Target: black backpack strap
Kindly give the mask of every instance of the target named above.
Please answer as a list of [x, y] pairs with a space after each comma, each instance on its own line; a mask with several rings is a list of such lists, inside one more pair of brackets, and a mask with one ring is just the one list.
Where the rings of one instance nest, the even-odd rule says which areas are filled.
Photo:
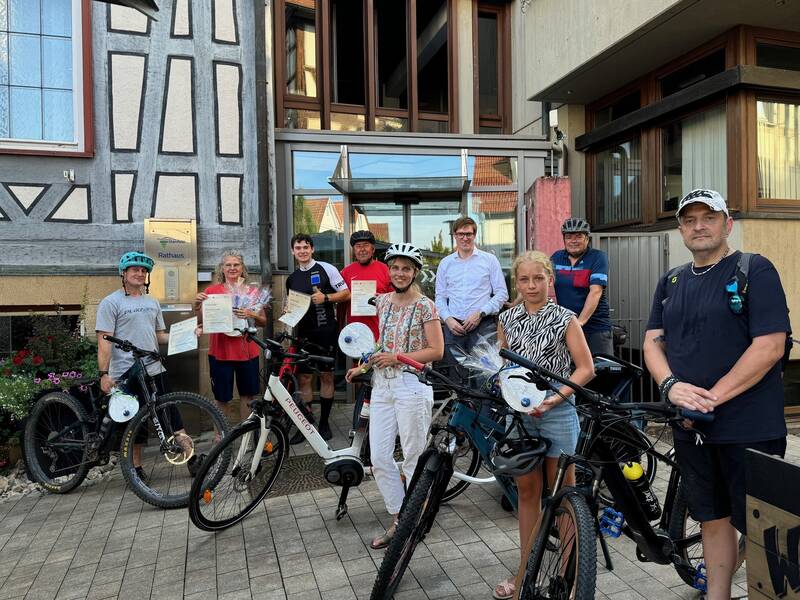
[[665, 276], [664, 297], [662, 300], [662, 305], [666, 302], [669, 296], [669, 290], [671, 286], [677, 285], [680, 275], [688, 269], [691, 263], [685, 263], [670, 270]]

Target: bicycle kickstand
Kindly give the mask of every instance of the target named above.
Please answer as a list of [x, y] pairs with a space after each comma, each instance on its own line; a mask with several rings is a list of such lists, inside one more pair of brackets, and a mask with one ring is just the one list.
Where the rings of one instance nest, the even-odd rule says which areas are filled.
[[600, 544], [603, 554], [606, 566], [609, 571], [613, 571], [614, 567], [606, 541], [605, 536], [600, 529], [599, 519], [595, 514], [595, 523], [598, 536], [600, 540]]
[[343, 485], [338, 504], [336, 513], [336, 517], [337, 521], [342, 519], [343, 517], [347, 515], [348, 511], [347, 503], [346, 502], [349, 491], [350, 485]]

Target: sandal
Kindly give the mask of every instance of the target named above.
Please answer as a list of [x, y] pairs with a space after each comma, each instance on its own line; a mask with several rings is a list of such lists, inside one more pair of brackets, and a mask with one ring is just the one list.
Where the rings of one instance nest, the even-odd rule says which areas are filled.
[[378, 537], [374, 538], [370, 544], [370, 548], [377, 550], [386, 548], [389, 544], [394, 536], [396, 532], [396, 527], [397, 523], [395, 522], [385, 533]]
[[513, 598], [515, 590], [515, 577], [511, 577], [497, 584], [493, 592], [493, 597], [496, 600], [508, 600]]

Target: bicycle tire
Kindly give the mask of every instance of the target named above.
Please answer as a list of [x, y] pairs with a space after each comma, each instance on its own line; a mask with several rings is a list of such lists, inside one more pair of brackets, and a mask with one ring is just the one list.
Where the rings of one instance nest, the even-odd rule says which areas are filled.
[[[652, 453], [652, 443], [645, 433], [634, 426], [628, 421], [619, 421], [603, 431], [602, 436], [611, 449], [619, 463], [639, 462], [643, 468], [648, 481], [651, 485], [655, 479], [659, 460]], [[576, 466], [576, 479], [578, 487], [590, 486], [594, 477], [594, 473], [587, 465], [579, 463]], [[602, 481], [598, 493], [598, 505], [613, 506], [614, 501]], [[587, 455], [595, 459], [594, 450], [591, 446], [587, 449]]]
[[435, 493], [436, 474], [428, 468], [424, 468], [410, 491], [403, 508], [398, 516], [396, 531], [387, 548], [372, 589], [370, 600], [382, 600], [392, 598], [413, 555], [415, 548], [424, 537], [430, 517], [429, 512], [435, 508], [431, 501]]
[[[124, 478], [135, 494], [146, 503], [162, 508], [187, 507], [192, 478], [192, 463], [180, 462], [184, 458], [172, 458], [160, 448], [159, 437], [151, 430], [152, 425], [148, 408], [145, 404], [129, 422], [123, 434], [120, 457], [120, 464]], [[217, 406], [203, 396], [188, 392], [172, 392], [160, 396], [156, 401], [156, 412], [165, 435], [170, 438], [172, 422], [179, 415], [184, 427], [192, 442], [193, 451], [197, 461], [202, 461], [204, 456], [210, 453], [217, 431], [224, 438], [229, 432], [229, 426], [224, 415]], [[142, 480], [133, 465], [135, 446], [141, 447], [142, 466], [148, 481]], [[142, 445], [142, 438], [148, 442]]]
[[[204, 531], [218, 531], [234, 525], [245, 518], [266, 496], [274, 484], [284, 463], [288, 447], [288, 440], [284, 429], [273, 420], [270, 431], [272, 446], [267, 456], [262, 456], [257, 472], [258, 484], [243, 481], [240, 464], [250, 465], [261, 426], [259, 420], [248, 419], [238, 425], [211, 452], [196, 475], [190, 494], [189, 511], [191, 522]], [[243, 505], [233, 506], [231, 496], [224, 493], [229, 490], [239, 495], [248, 490], [249, 496]], [[270, 467], [262, 469], [265, 458], [270, 460]], [[231, 514], [221, 512], [229, 508], [235, 509]], [[245, 445], [240, 463], [239, 450]], [[250, 492], [255, 485], [259, 486], [255, 493]]]
[[[86, 460], [89, 416], [79, 401], [65, 392], [53, 391], [45, 394], [36, 402], [27, 420], [23, 434], [24, 458], [27, 470], [34, 481], [52, 493], [64, 494], [74, 489], [85, 479], [90, 467], [90, 463]], [[71, 437], [66, 440], [70, 445], [76, 445], [75, 449], [62, 451], [57, 447], [53, 446], [54, 434], [61, 436], [66, 435], [75, 435], [74, 442]], [[64, 475], [57, 477], [52, 476], [57, 472], [63, 471]], [[59, 466], [59, 458], [64, 464]]]
[[[544, 598], [570, 598], [576, 600], [591, 600], [595, 597], [596, 579], [596, 541], [594, 521], [585, 498], [577, 492], [567, 492], [562, 497], [557, 509], [551, 513], [547, 522], [542, 521], [530, 555], [520, 586], [520, 600], [530, 600]], [[577, 549], [577, 554], [570, 552], [569, 559], [559, 558], [554, 562], [545, 558], [556, 553], [563, 544], [561, 539], [565, 526], [555, 524], [560, 515], [570, 520], [574, 528], [575, 538], [572, 547]], [[549, 572], [554, 563], [557, 568], [553, 574]]]
[[[668, 535], [674, 540], [687, 538], [691, 535], [700, 535], [700, 524], [692, 520], [689, 514], [688, 500], [682, 481], [678, 485], [671, 510], [668, 528]], [[683, 581], [692, 587], [695, 581], [696, 567], [704, 560], [702, 541], [699, 537], [697, 543], [679, 550], [678, 554], [693, 567], [690, 570], [681, 565], [675, 565], [675, 569]], [[737, 572], [744, 562], [746, 536], [739, 534], [737, 561], [732, 572]]]

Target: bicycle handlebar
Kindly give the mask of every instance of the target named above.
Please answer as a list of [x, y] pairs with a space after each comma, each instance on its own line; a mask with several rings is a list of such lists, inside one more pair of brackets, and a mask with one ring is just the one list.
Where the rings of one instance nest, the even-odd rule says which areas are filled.
[[292, 353], [285, 350], [279, 341], [274, 340], [267, 338], [263, 340], [254, 335], [254, 331], [249, 328], [237, 330], [264, 350], [277, 353], [283, 358], [298, 360], [315, 362], [319, 364], [334, 364], [335, 359], [331, 357], [309, 354], [302, 350], [298, 353]]
[[158, 351], [150, 351], [139, 348], [129, 341], [125, 340], [109, 335], [104, 335], [103, 338], [118, 347], [125, 352], [129, 352], [138, 357], [149, 357], [159, 361], [161, 361], [162, 357]]
[[639, 410], [659, 413], [670, 418], [686, 418], [694, 421], [711, 422], [715, 419], [713, 413], [704, 413], [683, 408], [667, 403], [626, 403], [610, 402], [601, 395], [585, 388], [546, 369], [536, 364], [519, 354], [504, 348], [499, 351], [500, 356], [513, 362], [530, 371], [538, 383], [543, 383], [553, 389], [552, 380], [571, 388], [580, 396], [586, 398], [595, 404], [601, 404], [612, 410]]
[[398, 361], [419, 371], [425, 371], [425, 365], [409, 357], [402, 354], [397, 354], [397, 359]]

